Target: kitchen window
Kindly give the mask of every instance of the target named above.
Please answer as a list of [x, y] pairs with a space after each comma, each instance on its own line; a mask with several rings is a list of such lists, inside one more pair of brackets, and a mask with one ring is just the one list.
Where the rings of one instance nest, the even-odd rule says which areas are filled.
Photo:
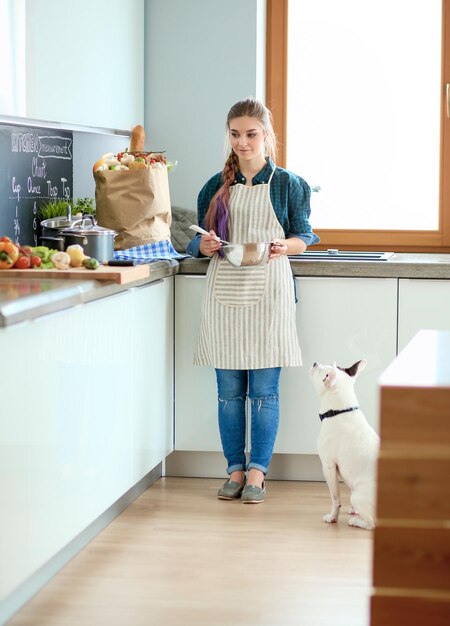
[[303, 176], [311, 186], [320, 186], [320, 192], [312, 194], [312, 224], [323, 246], [368, 249], [450, 251], [450, 0], [381, 0], [375, 3], [364, 0], [267, 0], [267, 63], [266, 100], [274, 115], [275, 129], [281, 145], [279, 164]]

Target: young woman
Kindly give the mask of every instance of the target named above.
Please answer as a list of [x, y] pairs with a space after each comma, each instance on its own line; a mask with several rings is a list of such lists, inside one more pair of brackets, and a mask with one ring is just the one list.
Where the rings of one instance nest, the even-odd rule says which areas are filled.
[[[270, 112], [259, 100], [247, 99], [234, 104], [227, 115], [226, 136], [230, 145], [230, 152], [222, 172], [215, 175], [204, 186], [198, 196], [198, 223], [209, 231], [209, 235], [199, 235], [192, 240], [187, 249], [191, 256], [212, 256], [207, 272], [201, 322], [194, 363], [215, 367], [217, 381], [219, 429], [229, 477], [217, 494], [219, 498], [229, 500], [240, 499], [245, 503], [263, 503], [266, 490], [264, 480], [272, 455], [279, 422], [279, 380], [282, 367], [302, 365], [295, 321], [295, 286], [288, 255], [303, 253], [307, 246], [319, 242], [309, 223], [310, 207], [310, 188], [302, 178], [274, 164], [276, 144]], [[269, 262], [260, 266], [233, 268], [221, 253], [218, 238], [238, 243], [272, 241]], [[251, 447], [248, 465], [245, 454], [247, 393], [251, 404]]]

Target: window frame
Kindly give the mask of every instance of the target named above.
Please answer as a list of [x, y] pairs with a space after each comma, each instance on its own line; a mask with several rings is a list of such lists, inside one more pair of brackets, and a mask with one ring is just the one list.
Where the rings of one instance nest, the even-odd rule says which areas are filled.
[[[318, 248], [336, 248], [372, 250], [379, 249], [402, 252], [450, 252], [450, 115], [447, 117], [447, 106], [446, 85], [450, 83], [450, 0], [442, 0], [442, 34], [441, 95], [440, 116], [441, 122], [439, 204], [439, 228], [435, 231], [407, 230], [370, 230], [316, 229], [321, 240]], [[281, 167], [286, 167], [287, 89], [288, 61], [288, 18], [289, 0], [266, 0], [266, 104], [273, 113], [275, 133], [279, 143], [279, 155], [278, 162]]]

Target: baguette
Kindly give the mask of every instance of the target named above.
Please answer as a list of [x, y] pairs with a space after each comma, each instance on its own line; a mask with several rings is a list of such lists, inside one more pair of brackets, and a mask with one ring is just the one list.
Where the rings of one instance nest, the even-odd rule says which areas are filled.
[[145, 128], [141, 125], [137, 125], [133, 127], [131, 132], [130, 145], [130, 152], [140, 151], [138, 152], [144, 151], [145, 137]]

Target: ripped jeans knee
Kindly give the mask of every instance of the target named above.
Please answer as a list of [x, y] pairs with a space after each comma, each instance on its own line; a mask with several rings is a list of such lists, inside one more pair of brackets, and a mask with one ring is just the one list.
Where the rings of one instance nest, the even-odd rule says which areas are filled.
[[277, 406], [279, 402], [279, 396], [275, 394], [263, 397], [252, 397], [250, 398], [252, 410], [252, 415], [254, 411], [258, 411], [256, 412], [261, 413], [265, 407]]
[[266, 474], [272, 455], [279, 424], [279, 398], [278, 394], [272, 394], [267, 396], [251, 398], [251, 445], [250, 460], [248, 467], [258, 469]]

